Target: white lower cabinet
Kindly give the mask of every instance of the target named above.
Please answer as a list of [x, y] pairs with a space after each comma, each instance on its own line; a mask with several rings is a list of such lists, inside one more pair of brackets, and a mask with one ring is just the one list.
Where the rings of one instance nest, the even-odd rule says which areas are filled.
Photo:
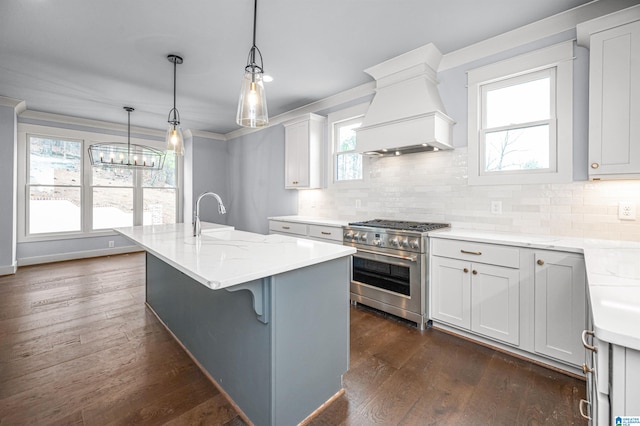
[[551, 250], [539, 250], [525, 247], [441, 238], [431, 235], [430, 240], [429, 317], [436, 326], [503, 349], [575, 373], [579, 372], [584, 359], [584, 353], [580, 336], [587, 324], [586, 313], [586, 273], [584, 259], [581, 254]]
[[[432, 317], [450, 325], [474, 332], [490, 338], [513, 345], [519, 345], [519, 270], [514, 267], [507, 267], [438, 256], [433, 256], [431, 262], [432, 273], [431, 284], [431, 295]], [[472, 245], [463, 242], [459, 248], [453, 247], [451, 242], [434, 242], [433, 253], [458, 253], [462, 256], [477, 256], [482, 260], [483, 255], [489, 257], [494, 249], [489, 245]]]
[[534, 251], [535, 266], [534, 289], [535, 298], [534, 303], [534, 347], [536, 352], [577, 366], [582, 364], [584, 356], [584, 351], [580, 336], [586, 325], [586, 276], [584, 260], [583, 256], [574, 254], [551, 251]]
[[269, 234], [275, 234], [286, 235], [331, 243], [342, 244], [342, 226], [333, 224], [324, 224], [316, 222], [312, 223], [307, 223], [295, 221], [275, 220], [269, 220]]

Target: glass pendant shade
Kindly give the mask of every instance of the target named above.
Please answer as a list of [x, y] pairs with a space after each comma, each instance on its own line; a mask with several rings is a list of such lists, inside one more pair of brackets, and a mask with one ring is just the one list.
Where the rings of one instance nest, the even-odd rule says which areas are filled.
[[179, 124], [171, 124], [168, 129], [166, 135], [167, 146], [166, 150], [168, 154], [174, 153], [175, 155], [182, 156], [184, 155], [184, 140], [182, 130]]
[[256, 45], [257, 0], [254, 0], [253, 41], [252, 47], [250, 49], [244, 74], [242, 81], [236, 119], [237, 124], [244, 127], [262, 127], [268, 125], [268, 113], [263, 81], [263, 74], [264, 70], [262, 54]]
[[169, 62], [173, 63], [174, 67], [173, 94], [173, 108], [169, 111], [168, 119], [169, 127], [166, 134], [166, 150], [168, 154], [172, 153], [178, 156], [184, 156], [184, 140], [182, 130], [180, 126], [180, 116], [176, 106], [176, 66], [183, 63], [183, 58], [179, 56], [170, 54], [167, 58]]
[[268, 125], [268, 113], [263, 81], [263, 73], [257, 68], [253, 68], [247, 65], [242, 82], [236, 120], [239, 125], [246, 127], [262, 127]]

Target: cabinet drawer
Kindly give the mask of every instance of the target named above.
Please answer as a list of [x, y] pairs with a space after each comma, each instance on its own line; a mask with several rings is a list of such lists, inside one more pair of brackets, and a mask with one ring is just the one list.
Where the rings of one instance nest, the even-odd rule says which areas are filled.
[[325, 239], [335, 241], [342, 241], [342, 227], [336, 227], [317, 225], [309, 225], [309, 236], [314, 238]]
[[516, 247], [512, 247], [481, 243], [462, 241], [432, 238], [432, 255], [452, 258], [513, 268], [519, 268], [519, 249]]
[[289, 222], [275, 221], [269, 221], [269, 230], [274, 232], [283, 233], [293, 234], [303, 236], [307, 235], [307, 224]]

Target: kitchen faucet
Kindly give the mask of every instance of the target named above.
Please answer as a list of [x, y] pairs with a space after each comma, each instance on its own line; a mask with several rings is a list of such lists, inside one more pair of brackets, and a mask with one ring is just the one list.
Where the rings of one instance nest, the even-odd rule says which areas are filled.
[[196, 206], [194, 214], [193, 233], [194, 238], [201, 235], [200, 212], [200, 203], [202, 199], [206, 196], [212, 196], [217, 200], [218, 204], [218, 210], [219, 214], [223, 215], [227, 212], [220, 197], [218, 194], [211, 192], [206, 192], [201, 194], [198, 198], [196, 202]]

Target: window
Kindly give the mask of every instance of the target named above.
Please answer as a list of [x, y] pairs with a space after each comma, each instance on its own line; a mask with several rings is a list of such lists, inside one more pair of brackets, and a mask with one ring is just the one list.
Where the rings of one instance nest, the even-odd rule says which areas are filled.
[[[38, 234], [81, 231], [82, 225], [81, 217], [82, 181], [82, 141], [77, 141], [31, 136], [28, 145], [28, 162], [29, 172], [27, 176], [27, 190], [29, 201], [27, 225], [29, 234]], [[54, 216], [58, 220], [51, 220]]]
[[572, 64], [573, 46], [571, 41], [474, 70], [469, 72], [469, 184], [549, 183], [570, 181], [572, 177]]
[[[21, 139], [26, 142], [19, 147], [20, 163], [25, 165], [24, 173], [20, 173], [19, 184], [24, 183], [25, 191], [20, 191], [19, 216], [25, 220], [19, 220], [20, 240], [69, 238], [109, 231], [114, 227], [174, 223], [179, 220], [179, 175], [180, 159], [172, 155], [166, 157], [163, 169], [159, 171], [136, 169], [91, 167], [87, 152], [89, 144], [105, 142], [120, 142], [122, 138], [103, 134], [28, 124], [21, 124], [19, 128]], [[132, 139], [132, 142], [159, 147], [163, 147], [164, 143], [159, 141]]]
[[364, 179], [364, 163], [362, 154], [357, 152], [356, 129], [361, 126], [366, 111], [368, 107], [368, 103], [364, 103], [328, 114], [328, 124], [330, 132], [330, 147], [329, 152], [331, 169], [332, 183], [362, 182]]
[[336, 168], [335, 181], [358, 180], [362, 179], [363, 172], [362, 167], [362, 155], [356, 152], [356, 134], [355, 129], [359, 127], [362, 123], [362, 117], [357, 118], [340, 122], [334, 124], [335, 154], [336, 158], [335, 160]]

